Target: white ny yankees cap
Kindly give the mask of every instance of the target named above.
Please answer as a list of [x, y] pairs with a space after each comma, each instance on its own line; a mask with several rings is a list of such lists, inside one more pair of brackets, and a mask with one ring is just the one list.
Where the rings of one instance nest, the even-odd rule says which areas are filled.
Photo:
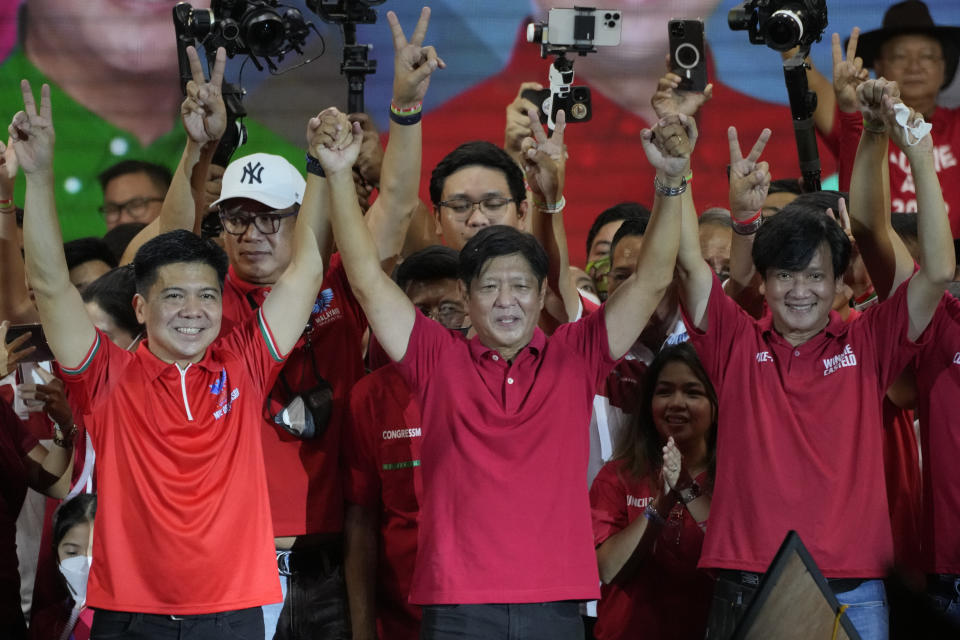
[[213, 203], [215, 205], [229, 199], [242, 198], [254, 200], [275, 209], [285, 209], [293, 205], [302, 203], [302, 199], [305, 188], [305, 179], [284, 157], [262, 153], [256, 153], [235, 160], [228, 165], [223, 176], [220, 198]]

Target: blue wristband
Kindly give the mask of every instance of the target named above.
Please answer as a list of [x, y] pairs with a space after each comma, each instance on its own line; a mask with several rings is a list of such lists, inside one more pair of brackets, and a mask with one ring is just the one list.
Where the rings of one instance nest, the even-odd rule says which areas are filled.
[[325, 178], [325, 173], [318, 159], [307, 153], [306, 156], [306, 172]]

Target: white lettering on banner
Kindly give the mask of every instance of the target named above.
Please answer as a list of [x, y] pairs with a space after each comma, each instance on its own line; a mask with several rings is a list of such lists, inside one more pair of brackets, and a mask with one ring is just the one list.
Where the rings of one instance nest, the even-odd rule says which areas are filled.
[[900, 190], [901, 193], [916, 193], [916, 191], [912, 174], [908, 174], [901, 185]]
[[384, 430], [381, 437], [385, 440], [420, 437], [422, 434], [421, 428], [416, 427], [412, 428], [389, 430]]
[[771, 362], [774, 360], [768, 351], [764, 351], [756, 353], [756, 361], [759, 363], [767, 362]]
[[851, 347], [848, 343], [844, 348], [842, 352], [834, 357], [823, 360], [825, 370], [823, 375], [826, 376], [844, 367], [852, 367], [857, 365], [857, 359]]
[[644, 508], [653, 501], [653, 497], [642, 498], [638, 498], [631, 495], [627, 495], [627, 503], [628, 507]]
[[942, 145], [934, 147], [935, 170], [939, 172], [957, 165], [956, 157], [952, 154], [952, 149], [950, 145]]

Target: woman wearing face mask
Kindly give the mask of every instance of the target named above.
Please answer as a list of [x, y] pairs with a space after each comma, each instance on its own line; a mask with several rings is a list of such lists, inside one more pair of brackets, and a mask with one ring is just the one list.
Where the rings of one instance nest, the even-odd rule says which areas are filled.
[[594, 633], [597, 640], [623, 640], [637, 638], [683, 639], [703, 638], [714, 581], [696, 568], [709, 512], [714, 464], [718, 404], [716, 394], [692, 347], [688, 343], [665, 347], [648, 368], [638, 418], [623, 431], [613, 457], [598, 473], [590, 492], [599, 571], [603, 583]]
[[93, 529], [97, 500], [95, 494], [80, 494], [60, 505], [54, 516], [52, 534], [52, 545], [63, 587], [63, 599], [35, 613], [31, 622], [31, 638], [47, 640], [88, 640], [93, 614], [85, 605], [87, 578], [90, 570]]

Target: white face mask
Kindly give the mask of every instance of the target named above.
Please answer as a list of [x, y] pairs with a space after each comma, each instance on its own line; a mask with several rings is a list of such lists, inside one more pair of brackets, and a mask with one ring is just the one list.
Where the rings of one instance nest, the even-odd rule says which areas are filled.
[[86, 555], [79, 555], [66, 558], [59, 564], [59, 569], [67, 583], [70, 591], [76, 603], [75, 607], [79, 608], [85, 604], [88, 576], [92, 560], [92, 556]]

